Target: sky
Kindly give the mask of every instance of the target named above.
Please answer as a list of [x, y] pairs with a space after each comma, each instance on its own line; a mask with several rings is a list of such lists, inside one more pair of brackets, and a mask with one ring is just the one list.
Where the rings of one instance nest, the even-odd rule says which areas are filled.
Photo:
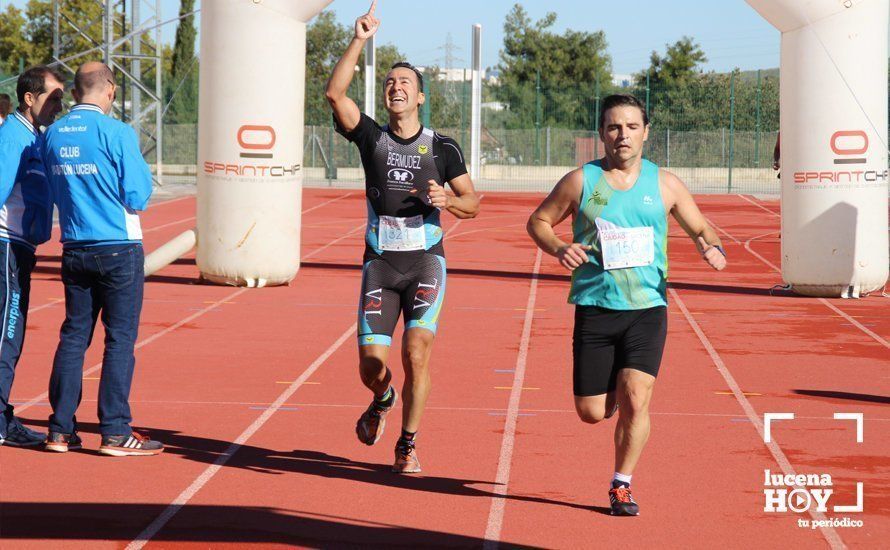
[[[629, 74], [648, 67], [650, 51], [664, 52], [666, 44], [672, 43], [687, 35], [695, 39], [709, 58], [703, 70], [723, 72], [737, 67], [743, 70], [779, 67], [780, 33], [742, 0], [622, 0], [618, 2], [595, 0], [525, 0], [520, 2], [534, 22], [555, 11], [557, 18], [553, 30], [560, 33], [566, 30], [594, 32], [601, 30], [605, 32], [615, 74]], [[455, 45], [461, 48], [454, 55], [463, 59], [463, 66], [467, 66], [471, 57], [471, 25], [477, 23], [482, 24], [483, 40], [482, 50], [483, 65], [487, 67], [497, 65], [503, 41], [503, 23], [517, 0], [452, 0], [445, 2], [418, 2], [410, 0], [378, 0], [376, 15], [382, 20], [377, 43], [394, 43], [415, 65], [444, 64], [445, 45], [449, 32]], [[368, 0], [335, 0], [327, 9], [334, 10], [340, 22], [351, 26], [356, 18], [365, 12], [370, 4]]]
[[[558, 14], [554, 30], [605, 31], [614, 74], [631, 74], [648, 66], [650, 51], [664, 52], [666, 44], [672, 43], [686, 35], [693, 37], [702, 48], [708, 59], [702, 68], [707, 71], [725, 72], [737, 67], [743, 70], [778, 67], [780, 34], [742, 0], [622, 0], [618, 2], [606, 2], [602, 0], [522, 0], [521, 4], [535, 22], [551, 11]], [[498, 65], [503, 39], [503, 22], [517, 0], [450, 0], [446, 1], [378, 0], [376, 14], [382, 20], [376, 43], [396, 45], [413, 64], [421, 66], [436, 64], [445, 67], [445, 47], [449, 33], [454, 46], [455, 67], [468, 67], [471, 56], [471, 26], [480, 23], [483, 30], [482, 58], [485, 67]], [[335, 12], [339, 22], [351, 28], [356, 18], [367, 11], [371, 0], [335, 0], [326, 8]], [[162, 19], [170, 19], [178, 14], [179, 0], [161, 0]], [[164, 26], [162, 37], [163, 41], [173, 42], [175, 23]], [[0, 0], [0, 11], [10, 4], [23, 7], [28, 0]]]

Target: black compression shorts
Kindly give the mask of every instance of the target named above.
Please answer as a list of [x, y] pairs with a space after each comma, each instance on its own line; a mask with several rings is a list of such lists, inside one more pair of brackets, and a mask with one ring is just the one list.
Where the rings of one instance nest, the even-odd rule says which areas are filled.
[[577, 305], [575, 312], [575, 322], [573, 340], [573, 389], [576, 396], [592, 396], [604, 394], [615, 389], [618, 371], [628, 367], [657, 377], [662, 357], [667, 333], [667, 308], [663, 306], [639, 310], [613, 310], [592, 306]]
[[420, 254], [416, 260], [401, 272], [400, 266], [380, 257], [369, 259], [364, 265], [358, 317], [358, 345], [390, 345], [392, 336], [401, 311], [404, 315], [405, 329], [424, 328], [435, 333], [445, 294], [446, 266], [444, 257], [429, 252]]

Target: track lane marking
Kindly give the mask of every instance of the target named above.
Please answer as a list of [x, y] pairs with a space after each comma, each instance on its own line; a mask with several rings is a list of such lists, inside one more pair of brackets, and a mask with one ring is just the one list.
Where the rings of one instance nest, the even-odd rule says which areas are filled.
[[[682, 312], [687, 322], [693, 330], [735, 397], [748, 419], [754, 426], [761, 440], [764, 441], [764, 429], [762, 420], [757, 414], [750, 402], [723, 361], [721, 357], [696, 321], [675, 289], [670, 288], [669, 293]], [[796, 472], [784, 453], [773, 437], [770, 442], [763, 443], [767, 448], [777, 463], [786, 475], [797, 476]], [[836, 530], [829, 526], [822, 527], [820, 523], [821, 533], [832, 549], [846, 548], [844, 544]], [[816, 521], [822, 521], [827, 519], [823, 513], [809, 508], [809, 515]]]
[[[819, 297], [815, 299], [846, 320], [865, 334], [886, 348], [890, 349], [890, 342], [865, 326], [824, 298]], [[744, 248], [763, 263], [775, 271], [781, 274], [781, 269], [758, 253], [751, 248], [750, 244], [754, 241], [772, 234], [781, 233], [778, 231], [771, 231], [771, 232], [756, 236], [749, 239], [744, 243]], [[709, 224], [738, 244], [743, 244], [740, 240], [736, 238], [709, 219], [708, 220]]]
[[[223, 298], [168, 327], [163, 330], [137, 342], [134, 348], [134, 352], [186, 324], [217, 308], [225, 301], [232, 300], [247, 291], [249, 289], [245, 287], [227, 295]], [[48, 391], [43, 393], [16, 407], [19, 412], [23, 411], [48, 398]], [[103, 366], [101, 361], [84, 370], [82, 376], [88, 376], [99, 370]]]
[[[294, 381], [278, 397], [226, 450], [222, 455], [197, 478], [147, 527], [127, 546], [127, 550], [140, 550], [175, 516], [177, 512], [197, 494], [244, 444], [279, 410], [285, 407], [286, 402], [302, 385], [309, 384], [308, 380], [326, 361], [334, 353], [357, 331], [357, 326], [355, 322]], [[305, 256], [304, 260], [343, 240], [366, 225], [362, 224], [339, 238]]]
[[509, 487], [509, 481], [519, 409], [526, 367], [539, 278], [542, 256], [542, 251], [537, 249], [525, 312], [519, 350], [517, 357], [513, 382], [507, 409], [494, 489], [484, 539], [483, 549], [490, 550], [498, 549], [503, 523], [506, 499]]
[[189, 485], [185, 490], [181, 492], [173, 502], [126, 547], [127, 550], [138, 550], [144, 547], [218, 472], [230, 459], [277, 411], [282, 410], [286, 402], [327, 360], [334, 353], [356, 332], [356, 326], [354, 322], [346, 331], [306, 368], [300, 376], [284, 390], [274, 402], [247, 428], [230, 444], [228, 448]]

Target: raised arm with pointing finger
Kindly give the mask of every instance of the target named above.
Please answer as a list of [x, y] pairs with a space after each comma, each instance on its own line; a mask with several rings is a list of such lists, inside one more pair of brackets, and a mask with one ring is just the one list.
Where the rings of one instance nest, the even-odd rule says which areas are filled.
[[355, 102], [347, 96], [347, 92], [354, 75], [356, 66], [365, 43], [379, 29], [380, 21], [373, 14], [376, 7], [376, 0], [375, 0], [366, 14], [358, 18], [355, 23], [355, 34], [343, 55], [336, 65], [326, 87], [326, 97], [341, 128], [346, 132], [350, 132], [359, 124], [361, 113]]

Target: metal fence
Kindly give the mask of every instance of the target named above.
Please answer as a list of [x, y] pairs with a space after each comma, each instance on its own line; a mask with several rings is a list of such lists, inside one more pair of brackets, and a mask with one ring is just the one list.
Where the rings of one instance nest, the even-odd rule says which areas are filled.
[[[652, 124], [644, 156], [677, 174], [696, 193], [740, 192], [777, 195], [780, 183], [771, 167], [779, 120], [778, 78], [774, 71], [763, 75], [759, 72], [705, 75], [681, 86], [667, 88], [642, 84], [631, 88], [602, 87], [597, 83], [587, 86], [555, 86], [539, 79], [521, 86], [487, 85], [483, 90], [481, 164], [477, 187], [484, 190], [523, 191], [548, 191], [564, 173], [602, 154], [602, 144], [595, 130], [603, 97], [614, 92], [632, 93], [644, 102]], [[308, 110], [304, 138], [304, 181], [307, 186], [361, 187], [364, 178], [357, 149], [333, 131], [329, 111], [316, 105]], [[470, 147], [470, 83], [433, 80], [427, 84], [427, 101], [421, 114], [424, 123], [457, 140], [468, 154]], [[164, 181], [193, 182], [196, 172], [198, 130], [195, 124], [164, 124]], [[144, 135], [148, 162], [153, 164], [155, 155]], [[357, 85], [353, 97], [362, 105]], [[149, 135], [154, 128], [142, 127]], [[323, 96], [306, 101], [323, 101]]]
[[[732, 131], [728, 128], [701, 131], [662, 129], [653, 127], [644, 151], [647, 158], [677, 174], [695, 193], [713, 193], [734, 192], [765, 194], [779, 194], [779, 181], [771, 167], [776, 132]], [[483, 129], [481, 178], [475, 183], [480, 189], [510, 191], [547, 191], [566, 172], [602, 154], [601, 144], [596, 132], [548, 127], [539, 130]], [[335, 132], [331, 126], [306, 126], [303, 161], [305, 184], [309, 186], [361, 187], [364, 177], [357, 148]], [[194, 124], [164, 126], [164, 173], [175, 181], [187, 181], [196, 174], [197, 128]], [[459, 129], [439, 129], [443, 133], [459, 137]], [[154, 164], [154, 152], [146, 154], [147, 162]]]
[[[553, 86], [539, 79], [522, 86], [487, 86], [483, 89], [481, 168], [477, 187], [486, 190], [521, 191], [547, 191], [565, 172], [602, 155], [602, 144], [595, 130], [603, 97], [614, 92], [633, 93], [645, 103], [651, 120], [650, 136], [644, 150], [644, 156], [679, 175], [694, 192], [736, 192], [778, 194], [779, 184], [771, 165], [778, 124], [778, 78], [757, 74], [712, 75], [695, 80], [680, 88], [661, 89], [644, 85], [633, 88], [600, 87], [597, 82], [589, 86]], [[304, 178], [307, 186], [361, 187], [363, 174], [357, 149], [333, 131], [328, 112], [313, 108], [307, 118], [304, 139]], [[433, 80], [426, 85], [427, 101], [421, 114], [424, 123], [457, 140], [468, 153], [470, 148], [470, 83]], [[164, 158], [167, 172], [193, 174], [197, 139], [194, 125], [165, 125]], [[356, 90], [354, 100], [363, 104]]]

